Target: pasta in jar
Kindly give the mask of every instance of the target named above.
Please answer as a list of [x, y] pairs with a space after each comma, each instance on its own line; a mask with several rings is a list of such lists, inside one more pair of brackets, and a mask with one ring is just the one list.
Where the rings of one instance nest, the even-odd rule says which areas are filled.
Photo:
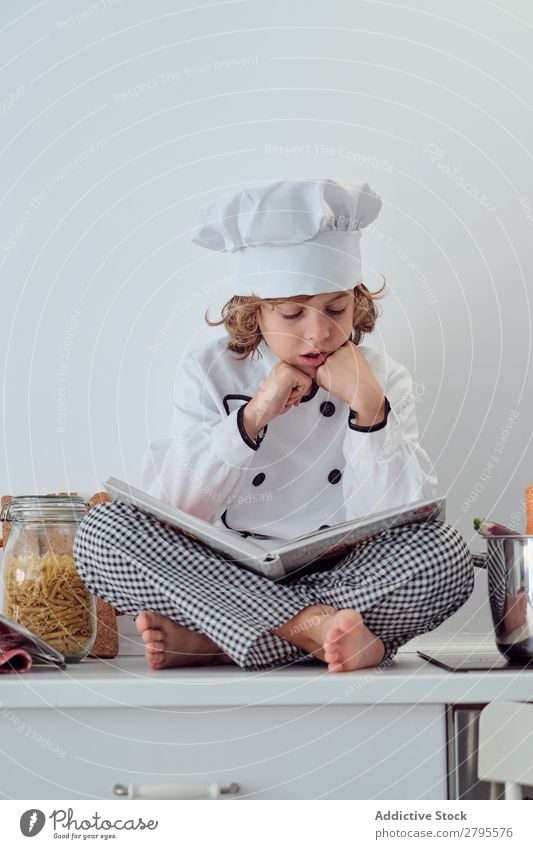
[[4, 554], [2, 590], [2, 611], [8, 618], [19, 623], [63, 654], [66, 661], [75, 662], [86, 656], [94, 644], [96, 633], [96, 613], [95, 600], [78, 573], [72, 551], [74, 539], [82, 512], [83, 499], [69, 498], [69, 504], [64, 504], [65, 499], [57, 496], [22, 496], [14, 499], [9, 506], [9, 518], [13, 523]]
[[67, 554], [59, 555], [49, 552], [41, 556], [33, 555], [25, 561], [15, 556], [8, 557], [4, 575], [5, 585], [5, 614], [39, 636], [71, 660], [84, 655], [87, 644], [94, 636], [94, 616], [92, 596], [77, 573], [73, 557]]

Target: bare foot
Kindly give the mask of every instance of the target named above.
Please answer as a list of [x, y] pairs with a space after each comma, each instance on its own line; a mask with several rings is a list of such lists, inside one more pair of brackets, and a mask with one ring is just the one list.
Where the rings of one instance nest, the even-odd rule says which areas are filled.
[[290, 621], [272, 632], [288, 641], [311, 652], [314, 656], [328, 664], [328, 671], [336, 673], [376, 666], [382, 659], [385, 651], [382, 641], [365, 626], [362, 615], [357, 611], [349, 609], [337, 610], [331, 607], [318, 605], [306, 608]]
[[151, 611], [142, 611], [135, 620], [136, 628], [142, 635], [145, 646], [145, 655], [148, 663], [152, 669], [160, 669], [172, 667], [207, 665], [219, 663], [232, 664], [232, 660], [206, 635], [190, 630], [176, 623], [164, 615]]
[[323, 646], [324, 658], [330, 672], [341, 672], [350, 671], [361, 668], [376, 666], [382, 660], [384, 653], [384, 645], [380, 639], [366, 628], [361, 614], [353, 610], [345, 609], [339, 611], [323, 623]]

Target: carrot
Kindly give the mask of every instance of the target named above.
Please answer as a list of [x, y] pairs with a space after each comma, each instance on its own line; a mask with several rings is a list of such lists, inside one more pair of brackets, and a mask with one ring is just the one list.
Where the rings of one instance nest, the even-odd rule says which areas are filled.
[[526, 487], [525, 494], [526, 516], [526, 526], [525, 535], [533, 535], [533, 484], [531, 484]]

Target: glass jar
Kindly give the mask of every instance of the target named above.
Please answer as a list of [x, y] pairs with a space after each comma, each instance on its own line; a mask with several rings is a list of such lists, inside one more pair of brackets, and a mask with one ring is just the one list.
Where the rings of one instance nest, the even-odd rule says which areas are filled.
[[0, 516], [2, 520], [12, 523], [3, 557], [1, 586], [2, 594], [0, 606], [3, 614], [32, 631], [64, 655], [67, 662], [78, 662], [90, 652], [96, 637], [96, 600], [86, 587], [77, 571], [73, 554], [73, 544], [79, 525], [87, 510], [87, 505], [81, 497], [66, 495], [46, 495], [42, 496], [17, 496], [5, 505]]

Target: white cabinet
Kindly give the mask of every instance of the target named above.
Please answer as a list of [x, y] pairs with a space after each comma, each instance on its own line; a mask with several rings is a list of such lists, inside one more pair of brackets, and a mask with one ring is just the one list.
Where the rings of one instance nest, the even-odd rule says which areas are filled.
[[152, 706], [71, 708], [45, 707], [0, 709], [0, 740], [3, 764], [0, 770], [0, 791], [4, 797], [51, 799], [113, 798], [113, 784], [240, 784], [239, 799], [446, 799], [446, 772], [444, 709], [437, 705], [277, 705], [157, 707]]
[[391, 669], [369, 670], [330, 676], [321, 664], [305, 664], [264, 672], [247, 672], [228, 666], [151, 671], [142, 656], [122, 656], [109, 661], [88, 659], [63, 671], [35, 666], [28, 674], [0, 676], [0, 793], [7, 799], [110, 799], [114, 784], [240, 785], [239, 799], [420, 799], [443, 800], [447, 799], [446, 705], [486, 704], [498, 698], [533, 701], [533, 671], [524, 670], [453, 674], [425, 662], [411, 652], [400, 653]]

